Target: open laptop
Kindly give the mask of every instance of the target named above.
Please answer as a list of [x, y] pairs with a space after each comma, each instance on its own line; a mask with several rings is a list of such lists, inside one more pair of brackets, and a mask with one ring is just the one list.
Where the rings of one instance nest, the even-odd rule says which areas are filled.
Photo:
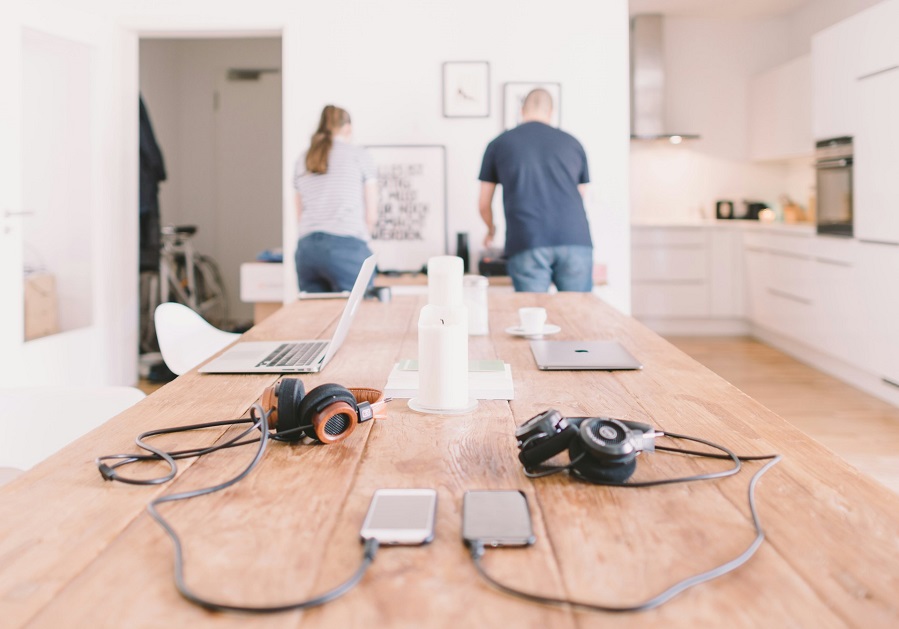
[[642, 369], [642, 364], [622, 346], [617, 341], [558, 341], [534, 340], [529, 343], [539, 370], [635, 370]]
[[321, 371], [336, 353], [343, 343], [375, 269], [376, 264], [374, 255], [366, 259], [358, 275], [332, 339], [328, 340], [300, 340], [249, 342], [238, 342], [220, 356], [200, 368], [199, 373], [313, 373]]

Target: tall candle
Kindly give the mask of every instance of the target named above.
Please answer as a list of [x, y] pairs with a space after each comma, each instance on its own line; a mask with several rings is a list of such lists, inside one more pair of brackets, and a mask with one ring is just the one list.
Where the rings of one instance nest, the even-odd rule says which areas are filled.
[[427, 266], [428, 276], [428, 292], [430, 305], [455, 307], [464, 305], [463, 294], [463, 279], [464, 267], [462, 258], [455, 256], [438, 256], [429, 258]]
[[419, 390], [417, 400], [420, 405], [434, 409], [450, 410], [464, 408], [469, 402], [468, 363], [468, 315], [465, 306], [456, 307], [427, 305], [421, 309], [418, 327]]

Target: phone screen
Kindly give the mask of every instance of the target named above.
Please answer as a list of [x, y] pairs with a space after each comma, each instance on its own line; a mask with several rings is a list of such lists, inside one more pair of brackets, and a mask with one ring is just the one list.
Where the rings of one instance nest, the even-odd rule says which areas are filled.
[[464, 494], [463, 507], [463, 539], [468, 543], [479, 541], [489, 546], [523, 546], [533, 544], [535, 540], [532, 529], [528, 503], [525, 495], [519, 491], [469, 491]]
[[375, 491], [360, 532], [362, 539], [374, 539], [383, 544], [419, 545], [432, 541], [434, 534], [434, 524], [437, 495], [434, 489], [381, 489]]

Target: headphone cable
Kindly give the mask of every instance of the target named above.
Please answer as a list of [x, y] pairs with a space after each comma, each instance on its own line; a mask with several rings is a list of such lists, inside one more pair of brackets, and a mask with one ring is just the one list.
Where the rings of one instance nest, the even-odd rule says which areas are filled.
[[[760, 478], [770, 469], [782, 460], [782, 456], [778, 454], [759, 458], [770, 458], [768, 462], [753, 475], [748, 487], [748, 504], [756, 536], [746, 549], [734, 558], [712, 569], [681, 580], [653, 597], [641, 603], [623, 606], [611, 606], [544, 596], [526, 592], [505, 585], [497, 581], [487, 573], [480, 561], [485, 552], [485, 547], [482, 541], [478, 540], [471, 542], [470, 554], [477, 571], [490, 585], [503, 592], [529, 601], [549, 605], [562, 605], [584, 610], [617, 613], [646, 611], [661, 605], [690, 588], [717, 578], [735, 570], [746, 563], [756, 552], [766, 538], [761, 524], [755, 499], [755, 488]], [[724, 458], [721, 454], [714, 456]], [[701, 442], [708, 443], [698, 439], [693, 439]]]
[[270, 436], [265, 426], [267, 415], [260, 405], [253, 404], [250, 421], [254, 422], [250, 430], [259, 427], [261, 431], [259, 446], [253, 459], [240, 473], [228, 480], [213, 486], [158, 497], [147, 505], [147, 511], [171, 539], [174, 551], [173, 567], [175, 585], [181, 596], [190, 602], [212, 611], [232, 611], [250, 613], [273, 613], [311, 608], [322, 605], [343, 595], [349, 591], [361, 580], [368, 568], [373, 562], [378, 549], [378, 542], [373, 539], [365, 539], [362, 563], [353, 575], [341, 584], [311, 599], [278, 605], [253, 607], [234, 605], [212, 601], [196, 594], [185, 584], [183, 551], [180, 538], [172, 526], [157, 510], [157, 505], [184, 500], [214, 493], [232, 486], [244, 479], [256, 467], [263, 457]]

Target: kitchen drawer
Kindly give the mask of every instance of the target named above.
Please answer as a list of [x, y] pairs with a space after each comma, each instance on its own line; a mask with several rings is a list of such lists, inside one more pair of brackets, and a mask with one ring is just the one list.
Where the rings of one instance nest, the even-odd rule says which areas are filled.
[[705, 317], [709, 316], [709, 302], [708, 285], [704, 283], [640, 283], [632, 286], [632, 312], [635, 317]]
[[705, 246], [693, 245], [687, 245], [679, 247], [632, 247], [632, 277], [634, 282], [649, 281], [705, 281], [708, 275], [708, 254]]
[[833, 236], [819, 235], [812, 240], [812, 248], [811, 252], [814, 259], [819, 262], [827, 264], [847, 266], [854, 266], [857, 260], [859, 243], [855, 239], [842, 237]]
[[809, 257], [812, 253], [812, 234], [790, 234], [779, 232], [773, 232], [751, 231], [747, 230], [744, 234], [744, 246], [754, 249], [762, 249], [800, 257]]
[[705, 246], [708, 238], [707, 229], [698, 227], [653, 227], [633, 226], [631, 234], [631, 244], [633, 248], [652, 247], [681, 246], [687, 245]]
[[814, 322], [815, 312], [812, 302], [769, 286], [766, 306], [769, 311], [764, 320], [765, 326], [783, 335], [811, 346], [816, 344], [816, 339]]
[[769, 267], [768, 288], [776, 292], [782, 293], [809, 303], [813, 302], [815, 294], [813, 283], [814, 282], [813, 263], [811, 259], [776, 251], [769, 251]]

